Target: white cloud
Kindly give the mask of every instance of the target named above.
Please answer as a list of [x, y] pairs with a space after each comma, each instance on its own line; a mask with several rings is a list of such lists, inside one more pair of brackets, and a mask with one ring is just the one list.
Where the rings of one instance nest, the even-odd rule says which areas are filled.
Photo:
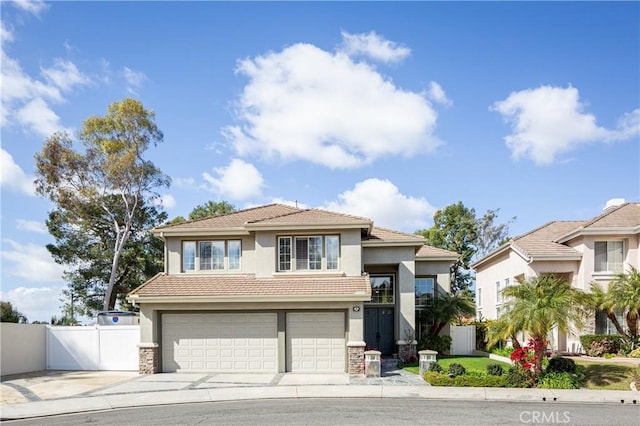
[[26, 175], [20, 166], [16, 164], [12, 156], [8, 152], [1, 148], [0, 149], [0, 187], [10, 189], [17, 192], [21, 192], [28, 195], [35, 195], [35, 187], [33, 177]]
[[12, 3], [15, 7], [21, 10], [32, 14], [38, 17], [42, 11], [46, 10], [49, 6], [42, 0], [13, 0]]
[[632, 137], [640, 132], [640, 110], [636, 110], [622, 117], [616, 130], [610, 130], [596, 125], [596, 116], [584, 112], [584, 104], [580, 101], [578, 89], [571, 86], [566, 88], [547, 86], [512, 93], [504, 100], [494, 103], [491, 109], [500, 113], [511, 126], [513, 133], [505, 137], [505, 141], [514, 159], [529, 158], [539, 165], [547, 165], [553, 163], [559, 155], [575, 149], [579, 146], [588, 143], [622, 140]]
[[399, 46], [394, 42], [390, 41], [379, 35], [374, 31], [367, 33], [351, 34], [342, 30], [343, 44], [340, 50], [349, 56], [363, 55], [375, 60], [387, 63], [400, 61], [411, 54], [411, 50], [403, 46]]
[[13, 33], [9, 28], [7, 28], [4, 22], [0, 21], [0, 42], [4, 43], [8, 42], [13, 41], [14, 38]]
[[12, 275], [23, 279], [30, 282], [61, 282], [64, 270], [62, 266], [54, 262], [52, 257], [44, 246], [29, 243], [24, 244], [8, 239], [2, 241], [10, 246], [10, 250], [4, 250], [0, 251], [0, 255], [4, 262], [14, 263], [14, 267], [8, 272]]
[[54, 133], [60, 131], [70, 131], [60, 124], [60, 118], [42, 98], [34, 98], [15, 111], [15, 117], [20, 124], [27, 127], [36, 133], [44, 137], [49, 137]]
[[355, 168], [389, 155], [411, 156], [418, 153], [434, 151], [441, 142], [434, 136], [437, 114], [423, 94], [402, 90], [367, 63], [356, 63], [343, 53], [330, 53], [310, 44], [296, 44], [281, 51], [239, 61], [237, 71], [250, 79], [238, 101], [236, 114], [240, 124], [223, 128], [223, 134], [240, 155], [260, 154], [290, 160], [302, 159], [334, 168]]
[[428, 97], [432, 100], [447, 107], [453, 106], [453, 102], [447, 97], [446, 93], [439, 83], [432, 81], [429, 88], [428, 93]]
[[70, 61], [59, 58], [55, 58], [53, 67], [47, 68], [42, 68], [41, 71], [46, 80], [58, 87], [63, 91], [69, 91], [76, 86], [87, 85], [91, 83], [90, 78], [78, 70], [77, 66]]
[[127, 67], [124, 67], [123, 72], [124, 77], [127, 83], [127, 91], [132, 94], [136, 94], [137, 96], [137, 91], [142, 88], [143, 84], [147, 78], [145, 74], [140, 71], [136, 71]]
[[192, 187], [195, 185], [195, 181], [193, 178], [189, 177], [187, 178], [174, 178], [172, 179], [172, 183], [176, 186], [180, 188]]
[[233, 159], [227, 167], [214, 168], [214, 170], [218, 176], [217, 178], [212, 176], [206, 172], [202, 174], [204, 180], [210, 185], [209, 189], [233, 200], [244, 200], [261, 194], [261, 190], [264, 184], [263, 178], [261, 174], [255, 166], [240, 159]]
[[175, 207], [176, 203], [175, 198], [170, 194], [165, 194], [160, 196], [160, 198], [156, 199], [156, 200], [155, 204], [163, 207], [167, 209], [171, 209]]
[[26, 316], [29, 322], [38, 321], [44, 321], [49, 322], [52, 316], [61, 317], [61, 311], [60, 307], [63, 303], [61, 301], [63, 286], [49, 286], [31, 288], [27, 287], [19, 287], [6, 291], [0, 292], [0, 300], [11, 302], [13, 307]]
[[44, 223], [40, 222], [21, 219], [16, 219], [16, 226], [18, 230], [23, 230], [31, 232], [46, 234], [48, 231]]
[[376, 226], [412, 232], [425, 227], [428, 221], [432, 217], [436, 210], [426, 199], [408, 196], [401, 193], [393, 183], [388, 180], [372, 178], [358, 183], [353, 188], [338, 195], [337, 200], [327, 203], [324, 208], [328, 210], [346, 213], [371, 218]]

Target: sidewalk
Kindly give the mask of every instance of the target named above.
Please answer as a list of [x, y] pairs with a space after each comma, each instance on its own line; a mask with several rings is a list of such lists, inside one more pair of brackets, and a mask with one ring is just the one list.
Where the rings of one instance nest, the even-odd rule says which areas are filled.
[[[91, 411], [170, 404], [256, 399], [313, 398], [407, 398], [443, 400], [447, 399], [496, 401], [609, 403], [616, 404], [638, 404], [640, 411], [640, 392], [620, 391], [564, 390], [485, 388], [463, 388], [431, 387], [417, 376], [401, 370], [384, 371], [381, 378], [368, 378], [343, 374], [297, 374], [293, 373], [261, 374], [189, 374], [167, 373], [145, 376], [130, 372], [43, 372], [44, 375], [4, 380], [2, 386], [1, 420], [19, 419]], [[12, 403], [4, 397], [7, 390], [25, 393], [23, 403]], [[77, 381], [74, 389], [66, 386]]]

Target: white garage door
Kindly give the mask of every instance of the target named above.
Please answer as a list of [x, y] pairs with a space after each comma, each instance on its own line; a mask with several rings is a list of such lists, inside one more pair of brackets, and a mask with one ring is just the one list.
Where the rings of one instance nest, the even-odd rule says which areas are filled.
[[345, 372], [345, 327], [344, 313], [339, 312], [313, 313], [288, 313], [286, 317], [287, 352], [287, 371], [296, 372]]
[[163, 372], [277, 372], [277, 315], [273, 313], [255, 313], [245, 314], [162, 314], [162, 350]]

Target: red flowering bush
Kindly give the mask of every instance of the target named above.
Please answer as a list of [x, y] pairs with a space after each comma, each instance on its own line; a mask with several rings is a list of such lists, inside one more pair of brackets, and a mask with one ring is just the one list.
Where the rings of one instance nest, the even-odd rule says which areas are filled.
[[534, 380], [541, 371], [541, 367], [542, 362], [539, 358], [540, 353], [545, 354], [547, 342], [541, 339], [538, 338], [534, 339], [530, 339], [527, 345], [520, 348], [516, 349], [511, 353], [510, 358], [515, 364], [520, 366], [525, 371], [529, 373]]

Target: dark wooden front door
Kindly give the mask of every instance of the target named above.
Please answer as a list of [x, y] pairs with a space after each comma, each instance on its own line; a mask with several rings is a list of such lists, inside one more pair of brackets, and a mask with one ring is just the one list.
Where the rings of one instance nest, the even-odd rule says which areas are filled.
[[395, 348], [394, 337], [394, 311], [393, 307], [365, 307], [364, 314], [364, 328], [365, 342], [369, 347], [378, 349], [384, 355], [389, 355], [393, 353]]

